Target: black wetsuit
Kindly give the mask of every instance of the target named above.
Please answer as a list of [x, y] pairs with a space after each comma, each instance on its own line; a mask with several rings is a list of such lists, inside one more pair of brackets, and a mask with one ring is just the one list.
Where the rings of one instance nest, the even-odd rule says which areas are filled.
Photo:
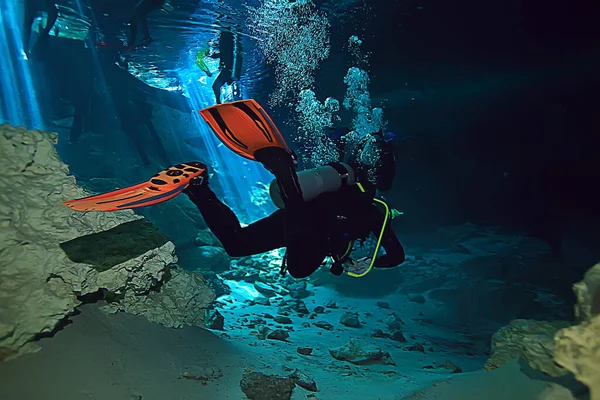
[[50, 31], [54, 25], [58, 17], [58, 9], [52, 0], [26, 0], [24, 6], [23, 43], [24, 51], [29, 53], [30, 38], [33, 21], [39, 11], [46, 11], [48, 15], [46, 25], [40, 33], [41, 38], [47, 37]]
[[220, 60], [219, 73], [212, 85], [213, 92], [214, 92], [217, 104], [220, 104], [220, 91], [222, 86], [226, 83], [230, 85], [236, 80], [240, 79], [242, 63], [242, 56], [241, 41], [239, 35], [235, 34], [230, 30], [222, 30], [220, 34], [219, 43], [219, 52], [211, 56], [215, 58], [219, 56]]
[[[307, 277], [320, 267], [327, 256], [342, 255], [345, 251], [350, 240], [365, 237], [370, 231], [379, 236], [385, 215], [373, 204], [374, 186], [366, 184], [367, 189], [364, 193], [355, 185], [343, 187], [336, 192], [323, 194], [309, 202], [286, 202], [286, 209], [279, 209], [269, 216], [242, 228], [238, 219], [231, 209], [219, 200], [206, 184], [202, 185], [192, 185], [185, 191], [202, 214], [207, 225], [220, 241], [230, 256], [246, 256], [256, 254], [283, 247], [287, 248], [286, 259], [287, 269], [291, 276], [298, 278]], [[388, 223], [381, 242], [386, 254], [377, 258], [375, 267], [386, 268], [397, 266], [404, 261], [404, 250]], [[291, 185], [275, 171], [280, 187], [289, 188]]]
[[130, 32], [128, 42], [129, 48], [133, 48], [135, 45], [139, 23], [141, 23], [145, 41], [151, 41], [151, 39], [147, 21], [147, 15], [154, 10], [158, 10], [164, 6], [166, 0], [142, 0], [137, 4], [130, 22]]

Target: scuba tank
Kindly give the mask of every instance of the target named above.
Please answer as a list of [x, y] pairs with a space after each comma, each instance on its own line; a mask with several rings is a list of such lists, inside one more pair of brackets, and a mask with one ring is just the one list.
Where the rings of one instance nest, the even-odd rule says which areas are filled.
[[[303, 171], [297, 172], [298, 182], [302, 191], [303, 199], [306, 203], [316, 198], [321, 194], [325, 192], [334, 192], [340, 189], [344, 185], [353, 185], [356, 181], [356, 176], [354, 171], [347, 163], [332, 163], [327, 165]], [[270, 184], [269, 192], [274, 204], [279, 208], [285, 208], [284, 204], [277, 181], [273, 180]]]

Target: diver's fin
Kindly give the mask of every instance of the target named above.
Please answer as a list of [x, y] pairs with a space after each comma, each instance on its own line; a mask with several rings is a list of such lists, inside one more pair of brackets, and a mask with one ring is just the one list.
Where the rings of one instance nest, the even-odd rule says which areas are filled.
[[236, 153], [248, 159], [255, 160], [254, 153], [261, 148], [270, 147], [280, 147], [292, 154], [291, 150], [287, 145], [278, 129], [266, 111], [253, 99], [220, 104], [201, 110], [200, 114], [210, 126], [220, 140], [229, 148]]
[[199, 176], [205, 172], [207, 168], [205, 164], [198, 162], [187, 162], [168, 168], [157, 174], [148, 181], [129, 187], [111, 192], [68, 201], [64, 202], [63, 204], [75, 211], [85, 212], [88, 211], [102, 211], [107, 212], [142, 207], [166, 201], [180, 194], [189, 184], [192, 179]]

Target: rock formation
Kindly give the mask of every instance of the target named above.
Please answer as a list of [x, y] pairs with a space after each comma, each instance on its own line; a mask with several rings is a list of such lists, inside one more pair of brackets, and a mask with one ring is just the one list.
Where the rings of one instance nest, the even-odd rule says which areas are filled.
[[485, 370], [493, 370], [506, 363], [514, 358], [523, 357], [528, 363], [533, 368], [555, 377], [566, 375], [568, 371], [556, 365], [553, 360], [554, 348], [554, 336], [558, 330], [570, 326], [569, 322], [558, 321], [513, 320], [509, 325], [502, 328], [492, 337], [492, 349], [493, 353], [486, 363]]
[[578, 380], [589, 387], [592, 400], [600, 400], [600, 264], [597, 264], [585, 274], [584, 280], [575, 284], [574, 289], [578, 299], [578, 303], [575, 309], [577, 318], [581, 321], [579, 325], [563, 329], [555, 335], [555, 350], [554, 359], [560, 365], [573, 373]]
[[65, 164], [61, 162], [54, 148], [58, 138], [55, 134], [0, 125], [0, 265], [0, 361], [39, 349], [35, 340], [55, 331], [83, 300], [105, 298], [113, 310], [122, 310], [142, 315], [168, 326], [204, 325], [204, 308], [213, 301], [213, 294], [201, 277], [170, 266], [175, 260], [174, 245], [151, 225], [132, 211], [123, 211], [111, 213], [75, 213], [60, 203], [66, 200], [90, 195], [77, 185]]

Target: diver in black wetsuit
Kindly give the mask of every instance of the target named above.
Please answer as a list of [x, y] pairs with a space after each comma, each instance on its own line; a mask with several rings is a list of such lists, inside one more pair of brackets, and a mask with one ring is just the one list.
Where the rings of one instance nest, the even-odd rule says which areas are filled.
[[147, 20], [147, 15], [153, 11], [161, 9], [165, 6], [166, 0], [141, 0], [136, 6], [130, 22], [130, 31], [128, 41], [128, 50], [135, 48], [138, 29], [138, 24], [141, 23], [144, 36], [143, 43], [150, 44], [153, 40], [150, 35]]
[[53, 0], [26, 0], [24, 4], [24, 23], [22, 33], [23, 31], [23, 49], [27, 55], [29, 54], [30, 40], [32, 25], [36, 16], [39, 11], [45, 11], [47, 14], [47, 18], [46, 25], [40, 33], [40, 37], [38, 42], [47, 38], [58, 17], [58, 9]]
[[[385, 215], [372, 203], [376, 185], [364, 183], [368, 190], [362, 191], [355, 185], [343, 185], [338, 191], [323, 193], [313, 200], [304, 203], [299, 187], [293, 159], [281, 148], [267, 148], [256, 153], [256, 159], [275, 175], [285, 203], [285, 208], [276, 211], [269, 216], [242, 228], [236, 216], [230, 208], [220, 201], [208, 186], [207, 173], [192, 180], [189, 187], [184, 191], [198, 208], [208, 226], [220, 241], [230, 256], [244, 256], [256, 254], [283, 247], [287, 248], [282, 272], [287, 270], [294, 279], [307, 277], [320, 267], [327, 256], [332, 256], [335, 262], [330, 271], [336, 275], [341, 275], [344, 262], [371, 262], [367, 260], [354, 261], [343, 255], [351, 240], [365, 237], [371, 232], [379, 234], [384, 222]], [[374, 268], [390, 268], [401, 264], [405, 258], [404, 249], [391, 228], [386, 224], [381, 244], [387, 253], [375, 259]], [[333, 167], [344, 173], [341, 163], [334, 163]]]
[[[376, 189], [383, 190], [392, 184], [386, 181], [392, 174], [376, 174], [379, 178], [371, 183], [354, 167], [342, 161], [296, 173], [296, 157], [267, 113], [255, 100], [249, 99], [213, 106], [199, 111], [201, 115], [224, 145], [242, 157], [262, 163], [275, 177], [270, 189], [271, 199], [280, 210], [243, 228], [233, 211], [219, 200], [209, 187], [207, 165], [197, 161], [179, 164], [164, 170], [146, 182], [108, 193], [69, 201], [64, 204], [75, 211], [114, 211], [148, 206], [168, 200], [185, 192], [202, 214], [208, 226], [221, 242], [228, 254], [238, 256], [257, 254], [286, 246], [286, 252], [282, 265], [282, 273], [288, 272], [295, 278], [307, 277], [320, 267], [327, 255], [335, 261], [329, 270], [337, 276], [345, 272], [350, 276], [362, 277], [373, 268], [390, 268], [401, 264], [405, 257], [404, 250], [389, 224], [390, 210], [386, 203], [374, 197]], [[373, 231], [377, 236], [377, 244], [371, 256], [354, 260], [351, 256], [355, 240], [366, 239]], [[375, 163], [373, 168], [396, 168], [386, 163]], [[379, 256], [379, 245], [384, 247], [385, 254]], [[375, 204], [385, 207], [385, 212], [379, 211]], [[381, 155], [384, 151], [376, 151], [372, 154]]]
[[220, 58], [219, 65], [219, 71], [218, 75], [213, 83], [212, 87], [217, 104], [221, 104], [221, 96], [220, 92], [222, 87], [225, 83], [231, 85], [240, 79], [242, 64], [242, 49], [240, 36], [232, 32], [230, 28], [225, 28], [220, 32], [219, 43], [219, 52], [209, 56], [215, 58]]

